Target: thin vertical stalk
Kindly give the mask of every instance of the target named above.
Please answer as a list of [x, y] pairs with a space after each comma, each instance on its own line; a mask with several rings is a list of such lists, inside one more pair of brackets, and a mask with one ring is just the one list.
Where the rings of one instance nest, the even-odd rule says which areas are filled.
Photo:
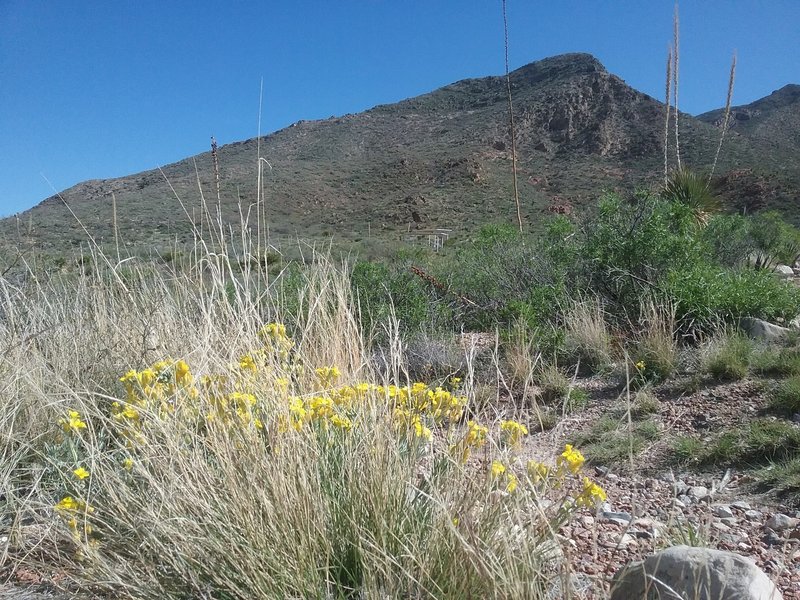
[[516, 150], [515, 129], [513, 115], [512, 95], [509, 68], [509, 55], [508, 28], [506, 4], [506, 0], [503, 0], [502, 5], [503, 14], [504, 32], [505, 66], [508, 106], [512, 160], [513, 186], [517, 220], [520, 233], [523, 234], [523, 227], [519, 194], [517, 176], [517, 161]]
[[737, 58], [734, 52], [732, 60], [729, 77], [728, 88], [723, 123], [718, 146], [714, 159], [708, 181], [710, 183], [715, 171], [720, 153], [729, 124], [732, 100], [732, 96], [734, 87]]
[[681, 170], [681, 161], [679, 137], [679, 103], [678, 99], [679, 83], [679, 20], [678, 3], [676, 2], [674, 11], [673, 44], [674, 48], [673, 61], [673, 84], [674, 112], [676, 155], [677, 170]]
[[668, 160], [669, 130], [671, 103], [672, 71], [672, 63], [673, 59], [671, 46], [668, 50], [668, 54], [666, 66], [665, 101], [665, 115], [664, 138], [664, 185], [666, 186], [668, 182]]

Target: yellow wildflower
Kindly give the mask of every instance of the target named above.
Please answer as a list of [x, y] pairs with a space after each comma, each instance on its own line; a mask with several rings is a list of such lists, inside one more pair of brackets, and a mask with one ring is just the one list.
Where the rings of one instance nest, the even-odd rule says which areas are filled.
[[506, 472], [506, 468], [501, 462], [497, 461], [493, 461], [491, 465], [491, 475], [496, 478], [499, 477]]
[[348, 431], [352, 429], [352, 423], [349, 418], [339, 416], [334, 414], [330, 419], [331, 424], [336, 427], [344, 430]]
[[636, 369], [640, 371], [644, 371], [646, 368], [646, 364], [645, 362], [640, 360], [635, 365]]
[[68, 433], [72, 431], [77, 431], [80, 429], [84, 429], [87, 427], [86, 423], [82, 421], [79, 412], [73, 410], [69, 410], [67, 419], [61, 419], [59, 423], [64, 431]]
[[512, 420], [503, 420], [500, 428], [508, 445], [514, 447], [518, 445], [522, 436], [528, 435], [528, 430], [524, 425]]
[[589, 508], [592, 508], [601, 502], [605, 501], [607, 497], [605, 492], [600, 486], [593, 482], [587, 477], [583, 477], [583, 491], [576, 499], [577, 505]]
[[249, 354], [242, 356], [239, 360], [239, 368], [244, 371], [257, 372], [257, 366], [255, 361], [253, 357]]
[[565, 447], [565, 451], [558, 457], [557, 462], [558, 466], [563, 468], [565, 465], [572, 474], [577, 474], [583, 466], [585, 459], [581, 452], [568, 443]]
[[527, 464], [527, 469], [529, 476], [534, 483], [538, 483], [538, 482], [546, 479], [550, 472], [550, 468], [544, 464], [530, 459]]
[[84, 480], [90, 476], [90, 472], [86, 469], [84, 467], [80, 467], [74, 470], [73, 471], [73, 475], [80, 480]]
[[518, 485], [518, 478], [514, 474], [509, 472], [507, 475], [507, 479], [506, 492], [513, 493], [517, 489]]
[[124, 459], [122, 464], [123, 468], [127, 471], [131, 471], [133, 467], [134, 462], [132, 457], [128, 457]]

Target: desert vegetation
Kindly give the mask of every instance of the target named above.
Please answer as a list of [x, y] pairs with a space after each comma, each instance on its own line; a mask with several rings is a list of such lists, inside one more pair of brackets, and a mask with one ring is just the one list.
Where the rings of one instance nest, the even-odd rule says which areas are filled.
[[[770, 345], [752, 341], [736, 329], [744, 317], [787, 322], [800, 313], [800, 293], [794, 284], [776, 277], [768, 267], [793, 257], [798, 232], [772, 215], [698, 214], [686, 197], [640, 191], [628, 197], [607, 194], [585, 219], [549, 218], [538, 233], [522, 235], [516, 227], [490, 226], [442, 252], [408, 249], [376, 262], [303, 248], [303, 260], [291, 260], [242, 233], [229, 240], [217, 237], [153, 262], [119, 257], [93, 246], [73, 270], [39, 271], [9, 252], [2, 284], [2, 314], [0, 522], [5, 530], [2, 574], [82, 595], [107, 594], [136, 598], [191, 597], [542, 597], [573, 594], [570, 564], [562, 561], [563, 529], [607, 500], [602, 482], [586, 464], [624, 470], [665, 434], [658, 419], [668, 386], [702, 387], [728, 381], [758, 380], [769, 400], [762, 417], [713, 435], [710, 444], [688, 434], [666, 439], [659, 466], [700, 469], [736, 465], [750, 468], [762, 485], [797, 501], [800, 445], [791, 417], [799, 410], [794, 339]], [[594, 423], [549, 440], [549, 450], [534, 450], [529, 440], [597, 405], [589, 381], [603, 381], [617, 400]]]

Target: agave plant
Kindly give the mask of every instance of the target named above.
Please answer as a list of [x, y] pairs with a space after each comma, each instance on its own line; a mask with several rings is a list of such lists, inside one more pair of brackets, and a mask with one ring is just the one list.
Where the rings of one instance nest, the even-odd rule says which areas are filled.
[[686, 168], [682, 168], [671, 172], [661, 193], [662, 199], [680, 202], [690, 208], [696, 222], [701, 226], [705, 226], [711, 214], [720, 210], [721, 206], [720, 198], [713, 192], [707, 179]]

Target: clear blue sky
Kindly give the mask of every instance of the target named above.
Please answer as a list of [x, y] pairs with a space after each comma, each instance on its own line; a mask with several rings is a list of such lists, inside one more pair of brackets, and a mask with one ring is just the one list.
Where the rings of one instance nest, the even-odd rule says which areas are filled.
[[[263, 0], [259, 1], [87, 0], [0, 0], [0, 216], [24, 210], [53, 193], [43, 174], [58, 191], [86, 179], [115, 177], [150, 169], [207, 150], [212, 133], [221, 144], [253, 137], [257, 134], [259, 83], [264, 80], [262, 132], [274, 131], [300, 119], [314, 119], [355, 112], [423, 93], [457, 80], [503, 73], [502, 0]], [[800, 0], [685, 0], [681, 4], [681, 108], [693, 114], [723, 106], [731, 53], [738, 50], [739, 63], [734, 104], [748, 103], [789, 83], [799, 83]], [[658, 98], [663, 97], [665, 51], [671, 40], [673, 2], [669, 0], [548, 1], [508, 0], [511, 68], [555, 54], [578, 51], [589, 52], [633, 86]]]

